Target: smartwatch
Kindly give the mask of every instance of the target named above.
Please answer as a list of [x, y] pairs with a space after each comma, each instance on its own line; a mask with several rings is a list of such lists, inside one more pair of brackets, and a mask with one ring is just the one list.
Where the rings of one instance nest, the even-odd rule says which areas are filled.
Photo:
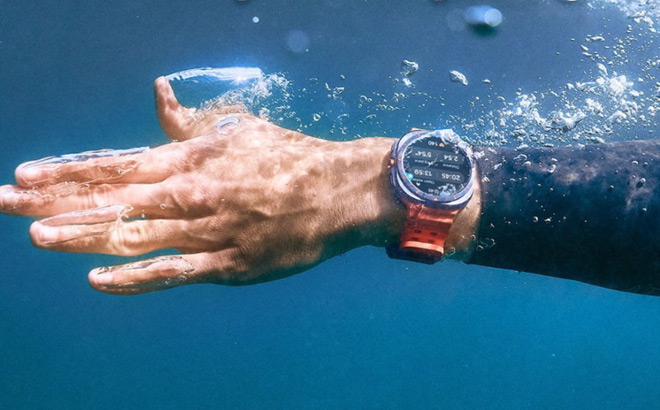
[[407, 209], [407, 217], [399, 242], [390, 244], [387, 248], [388, 257], [432, 264], [443, 259], [445, 252], [445, 243], [452, 225], [458, 213], [466, 206], [474, 191], [473, 153], [471, 147], [450, 129], [430, 131], [414, 129], [394, 143], [390, 158], [390, 179], [395, 196]]

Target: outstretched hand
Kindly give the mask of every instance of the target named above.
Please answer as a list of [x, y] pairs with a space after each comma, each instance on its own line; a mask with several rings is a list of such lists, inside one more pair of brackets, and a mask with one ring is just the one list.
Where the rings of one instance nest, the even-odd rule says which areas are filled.
[[119, 294], [134, 294], [196, 283], [246, 284], [275, 279], [303, 271], [326, 259], [356, 247], [369, 244], [380, 245], [395, 237], [404, 218], [403, 211], [393, 202], [387, 183], [386, 160], [392, 141], [381, 137], [345, 142], [326, 141], [285, 129], [253, 116], [242, 107], [223, 107], [209, 111], [186, 108], [179, 104], [167, 80], [161, 76], [155, 84], [158, 117], [165, 134], [175, 141], [155, 148], [78, 154], [21, 164], [16, 170], [16, 185], [0, 186], [0, 212], [39, 218], [30, 227], [30, 237], [35, 246], [56, 251], [121, 255], [138, 255], [171, 247], [181, 253], [120, 266], [94, 269], [89, 274], [89, 282], [96, 290]]

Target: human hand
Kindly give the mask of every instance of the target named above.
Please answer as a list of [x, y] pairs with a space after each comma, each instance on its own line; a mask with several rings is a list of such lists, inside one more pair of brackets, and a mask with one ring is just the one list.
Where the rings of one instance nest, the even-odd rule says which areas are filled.
[[89, 274], [89, 282], [96, 290], [118, 294], [135, 294], [196, 283], [248, 284], [280, 278], [305, 270], [331, 257], [362, 245], [380, 245], [395, 238], [403, 222], [404, 212], [393, 200], [388, 186], [386, 160], [393, 141], [382, 138], [370, 138], [347, 142], [325, 141], [282, 128], [249, 114], [239, 107], [223, 107], [208, 112], [180, 106], [166, 78], [159, 78], [155, 84], [158, 115], [163, 129], [174, 142], [153, 149], [68, 156], [22, 164], [16, 170], [17, 185], [0, 186], [0, 212], [42, 218], [31, 224], [30, 237], [35, 246], [57, 251], [122, 255], [139, 255], [160, 249], [173, 248], [182, 253], [114, 267], [94, 269]]

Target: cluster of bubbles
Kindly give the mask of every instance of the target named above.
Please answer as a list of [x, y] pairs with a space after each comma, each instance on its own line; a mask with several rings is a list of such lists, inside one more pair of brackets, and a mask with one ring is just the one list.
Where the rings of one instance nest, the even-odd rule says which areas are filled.
[[[310, 77], [305, 84], [294, 85], [282, 74], [265, 74], [256, 68], [196, 69], [170, 75], [175, 91], [186, 101], [187, 88], [209, 92], [209, 98], [194, 95], [192, 105], [206, 109], [228, 104], [243, 104], [261, 117], [300, 131], [336, 139], [350, 139], [373, 135], [388, 135], [394, 123], [398, 125], [433, 128], [450, 126], [473, 143], [489, 145], [526, 146], [549, 146], [573, 144], [601, 143], [613, 139], [609, 136], [633, 126], [652, 134], [657, 128], [660, 110], [660, 53], [645, 49], [646, 61], [629, 61], [628, 55], [633, 47], [648, 47], [648, 42], [639, 42], [641, 30], [653, 29], [660, 12], [656, 1], [586, 0], [593, 6], [613, 3], [627, 14], [631, 21], [627, 34], [621, 38], [607, 38], [599, 32], [574, 41], [577, 51], [593, 63], [591, 70], [559, 87], [531, 92], [520, 89], [513, 95], [500, 94], [487, 77], [470, 82], [466, 75], [456, 70], [449, 70], [445, 77], [439, 76], [438, 81], [453, 82], [476, 91], [468, 104], [468, 114], [443, 117], [443, 123], [411, 122], [410, 112], [420, 108], [437, 110], [436, 120], [446, 108], [444, 97], [416, 90], [413, 80], [425, 68], [415, 61], [402, 59], [399, 76], [392, 77], [391, 91], [376, 91], [366, 94], [347, 93], [344, 74], [329, 82]], [[480, 7], [465, 13], [466, 22], [477, 25], [482, 19], [495, 28], [503, 20], [500, 12], [488, 7]], [[293, 30], [287, 37], [287, 46], [294, 52], [304, 52], [309, 46], [309, 38], [304, 32]], [[304, 108], [298, 101], [306, 101]], [[634, 134], [635, 139], [645, 135]], [[483, 96], [484, 87], [489, 91]]]
[[581, 143], [603, 143], [616, 129], [639, 124], [648, 125], [648, 132], [652, 133], [657, 123], [656, 115], [660, 110], [660, 101], [655, 91], [647, 94], [636, 89], [636, 85], [643, 82], [643, 78], [630, 79], [598, 63], [596, 77], [587, 81], [567, 83], [564, 90], [524, 93], [520, 89], [511, 101], [501, 96], [495, 97], [495, 101], [489, 101], [487, 106], [498, 105], [502, 108], [489, 110], [478, 100], [472, 102], [474, 111], [480, 111], [482, 115], [472, 118], [453, 117], [451, 122], [466, 135], [470, 135], [473, 140], [483, 144], [497, 145], [534, 146], [553, 146], [557, 144], [566, 145], [574, 142]]
[[601, 7], [605, 5], [612, 5], [618, 8], [636, 23], [641, 23], [647, 26], [649, 30], [654, 33], [658, 31], [655, 27], [655, 22], [660, 20], [660, 3], [656, 0], [588, 0], [591, 7]]
[[[547, 146], [590, 143], [600, 143], [611, 140], [610, 136], [616, 134], [616, 139], [646, 137], [638, 130], [644, 130], [650, 138], [658, 128], [660, 107], [660, 82], [657, 74], [660, 70], [660, 55], [651, 56], [644, 61], [629, 62], [627, 52], [633, 47], [646, 48], [646, 43], [639, 43], [633, 27], [628, 26], [628, 36], [607, 41], [602, 35], [590, 35], [585, 37], [580, 47], [582, 54], [593, 62], [593, 69], [582, 78], [566, 83], [563, 88], [526, 93], [519, 89], [514, 98], [492, 95], [484, 102], [477, 96], [471, 103], [473, 116], [452, 118], [451, 124], [477, 143], [496, 145], [531, 146]], [[637, 130], [626, 134], [625, 130]]]
[[[469, 103], [469, 114], [449, 116], [443, 124], [425, 123], [413, 123], [405, 125], [427, 127], [450, 126], [474, 143], [486, 145], [504, 145], [517, 147], [601, 143], [613, 139], [654, 137], [653, 133], [658, 129], [660, 106], [660, 54], [654, 56], [648, 46], [651, 42], [639, 41], [641, 35], [639, 31], [648, 27], [648, 19], [639, 19], [641, 13], [631, 15], [632, 21], [641, 23], [636, 28], [630, 25], [626, 37], [609, 39], [600, 34], [589, 35], [582, 39], [572, 39], [580, 53], [593, 63], [591, 70], [559, 87], [525, 93], [521, 88], [513, 95], [500, 95], [491, 85], [491, 80], [487, 78], [476, 81], [490, 87], [488, 96], [475, 96]], [[377, 92], [358, 96], [357, 109], [350, 113], [354, 120], [352, 128], [346, 128], [346, 112], [338, 116], [331, 131], [360, 137], [360, 125], [369, 124], [371, 135], [388, 135], [386, 127], [392, 117], [397, 116], [399, 124], [411, 117], [408, 113], [416, 108], [435, 106], [440, 113], [446, 105], [442, 96], [416, 91], [412, 83], [415, 74], [423, 70], [416, 61], [402, 60], [400, 78], [393, 78], [395, 86], [391, 93]], [[456, 70], [450, 70], [449, 80], [468, 87], [470, 83], [466, 75]], [[648, 57], [643, 61], [629, 61], [628, 55], [634, 47], [644, 50]], [[396, 83], [404, 85], [408, 90], [397, 88]], [[309, 127], [303, 124], [303, 130]]]

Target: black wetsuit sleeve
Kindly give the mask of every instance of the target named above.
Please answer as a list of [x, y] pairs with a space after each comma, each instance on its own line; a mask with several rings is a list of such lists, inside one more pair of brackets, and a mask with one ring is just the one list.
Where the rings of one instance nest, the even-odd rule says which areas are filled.
[[477, 248], [468, 263], [535, 273], [576, 280], [623, 291], [660, 295], [660, 141], [636, 141], [622, 143], [596, 144], [579, 147], [508, 149], [502, 148], [477, 148], [477, 163], [482, 190], [482, 215], [479, 223]]

